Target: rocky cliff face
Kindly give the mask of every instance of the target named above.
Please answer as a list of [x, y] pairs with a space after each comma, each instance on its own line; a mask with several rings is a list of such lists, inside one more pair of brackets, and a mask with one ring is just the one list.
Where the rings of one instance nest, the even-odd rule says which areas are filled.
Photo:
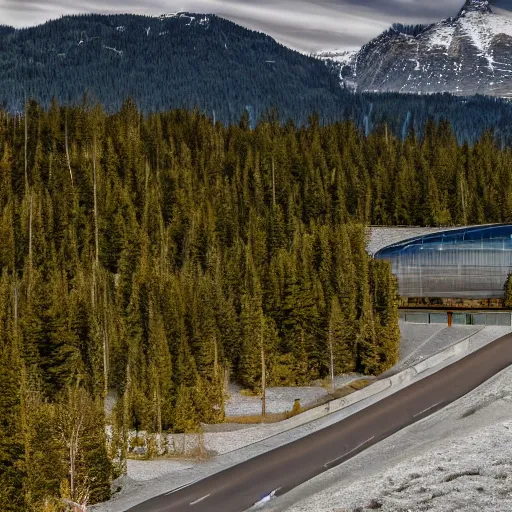
[[407, 27], [396, 25], [362, 47], [360, 51], [340, 67], [340, 76], [344, 84], [355, 87], [360, 91], [388, 91], [423, 94], [446, 92], [462, 95], [483, 94], [504, 97], [512, 97], [512, 19], [501, 9], [497, 14], [488, 0], [467, 0], [457, 16], [428, 26]]

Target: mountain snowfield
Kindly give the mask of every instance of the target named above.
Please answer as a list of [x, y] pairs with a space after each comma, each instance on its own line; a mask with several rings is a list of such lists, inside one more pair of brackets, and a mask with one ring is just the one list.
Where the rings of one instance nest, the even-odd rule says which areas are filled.
[[456, 17], [447, 19], [429, 26], [417, 27], [406, 27], [396, 25], [365, 45], [357, 53], [338, 51], [317, 53], [317, 57], [333, 61], [340, 67], [340, 77], [343, 83], [360, 91], [388, 91], [421, 94], [448, 92], [460, 95], [484, 94], [508, 98], [512, 96], [512, 17], [503, 1], [494, 13], [494, 4], [486, 0], [468, 0]]
[[330, 60], [335, 62], [341, 65], [350, 65], [355, 57], [356, 57], [360, 49], [332, 49], [334, 50], [329, 50], [317, 52], [313, 54], [314, 57], [326, 60]]

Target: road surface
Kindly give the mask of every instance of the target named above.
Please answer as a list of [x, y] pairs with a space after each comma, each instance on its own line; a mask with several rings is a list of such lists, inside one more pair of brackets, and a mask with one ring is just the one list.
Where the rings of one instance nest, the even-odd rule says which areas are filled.
[[243, 512], [276, 490], [280, 495], [353, 457], [367, 448], [409, 425], [424, 418], [463, 396], [512, 364], [512, 335], [507, 335], [436, 373], [389, 396], [361, 411], [331, 426], [185, 487], [157, 497], [131, 508], [131, 512]]

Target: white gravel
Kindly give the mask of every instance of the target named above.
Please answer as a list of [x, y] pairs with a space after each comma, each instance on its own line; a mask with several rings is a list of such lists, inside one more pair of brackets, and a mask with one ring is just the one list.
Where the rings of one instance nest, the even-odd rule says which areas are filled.
[[142, 482], [147, 481], [174, 473], [179, 472], [193, 468], [197, 463], [193, 462], [166, 460], [155, 460], [151, 461], [137, 460], [127, 460], [127, 466], [128, 474], [132, 480]]
[[[451, 328], [437, 324], [416, 324], [404, 322], [400, 322], [401, 338], [400, 361], [393, 370], [402, 370], [415, 364], [463, 340], [474, 336], [479, 333], [484, 331], [484, 327], [466, 326], [453, 326]], [[489, 328], [484, 332], [492, 332]]]
[[437, 324], [417, 324], [399, 321], [399, 324], [401, 333], [400, 356], [400, 360], [402, 361], [406, 359], [428, 340], [429, 340], [443, 329], [444, 329], [444, 326]]
[[[292, 410], [295, 400], [299, 399], [302, 407], [307, 407], [313, 404], [318, 400], [324, 398], [328, 395], [327, 389], [320, 384], [315, 386], [267, 388], [266, 393], [266, 407], [267, 413], [283, 413]], [[261, 414], [261, 398], [257, 396], [246, 396], [241, 393], [241, 387], [233, 383], [231, 383], [228, 391], [229, 397], [225, 405], [226, 415], [231, 417]], [[346, 386], [352, 382], [364, 378], [362, 374], [352, 374], [335, 376], [335, 388], [338, 389]]]
[[[282, 413], [292, 410], [295, 399], [299, 399], [302, 407], [307, 406], [319, 399], [328, 395], [326, 388], [320, 387], [296, 387], [268, 388], [266, 391], [266, 409], [268, 413]], [[261, 398], [257, 397], [245, 396], [240, 393], [240, 387], [232, 383], [229, 390], [230, 398], [226, 401], [225, 410], [227, 416], [234, 416], [257, 415], [261, 414]]]

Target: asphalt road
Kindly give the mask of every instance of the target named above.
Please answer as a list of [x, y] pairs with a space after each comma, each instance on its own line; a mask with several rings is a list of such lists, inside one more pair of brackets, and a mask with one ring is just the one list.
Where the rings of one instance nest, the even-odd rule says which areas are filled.
[[130, 509], [131, 512], [243, 512], [275, 490], [280, 495], [351, 458], [367, 448], [409, 425], [426, 417], [450, 403], [460, 398], [512, 364], [512, 335], [507, 335], [476, 352], [428, 377], [325, 429], [252, 459], [183, 488], [150, 500]]

